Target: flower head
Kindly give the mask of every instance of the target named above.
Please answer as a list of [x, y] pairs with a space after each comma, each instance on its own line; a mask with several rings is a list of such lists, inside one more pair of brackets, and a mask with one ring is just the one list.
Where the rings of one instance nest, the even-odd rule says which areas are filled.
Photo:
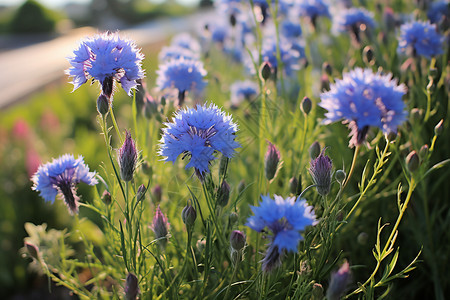
[[301, 37], [302, 33], [302, 29], [299, 21], [288, 18], [281, 22], [281, 32], [283, 36], [289, 39], [296, 39]]
[[443, 17], [450, 18], [450, 2], [447, 0], [442, 0], [440, 1], [436, 1], [432, 3], [427, 13], [427, 15], [431, 23], [439, 23]]
[[135, 143], [131, 137], [131, 135], [127, 130], [125, 140], [122, 146], [118, 151], [118, 156], [120, 171], [121, 178], [125, 181], [131, 181], [135, 170], [138, 156], [138, 151], [137, 151]]
[[235, 141], [235, 134], [237, 130], [237, 125], [232, 121], [231, 116], [227, 115], [214, 104], [206, 105], [199, 105], [195, 108], [184, 109], [177, 112], [172, 122], [164, 124], [168, 127], [163, 129], [163, 135], [161, 139], [159, 154], [165, 157], [165, 160], [174, 162], [180, 154], [183, 154], [183, 158], [190, 157], [189, 163], [186, 166], [186, 168], [194, 167], [197, 176], [201, 179], [205, 173], [209, 172], [209, 163], [216, 158], [213, 153], [219, 152], [223, 155], [229, 158], [233, 156], [235, 149], [239, 147], [239, 143]]
[[331, 181], [332, 175], [332, 161], [328, 156], [324, 154], [326, 148], [324, 148], [317, 158], [313, 159], [310, 163], [310, 167], [309, 171], [312, 177], [317, 190], [320, 195], [325, 196], [330, 192]]
[[339, 32], [349, 32], [357, 43], [361, 42], [360, 41], [360, 32], [363, 32], [371, 28], [375, 28], [376, 24], [372, 13], [362, 8], [357, 8], [353, 7], [344, 11], [344, 12], [335, 17], [334, 21], [335, 21], [333, 30]]
[[160, 89], [171, 88], [176, 88], [179, 92], [183, 92], [191, 90], [201, 91], [205, 87], [206, 83], [203, 79], [206, 74], [206, 72], [201, 61], [195, 60], [189, 60], [182, 58], [171, 60], [160, 65], [159, 69], [157, 72], [158, 75], [157, 80], [157, 84]]
[[406, 92], [406, 88], [403, 84], [398, 85], [397, 80], [393, 79], [391, 74], [383, 75], [379, 72], [374, 74], [371, 69], [365, 69], [357, 68], [348, 73], [344, 73], [342, 80], [337, 79], [335, 84], [332, 84], [329, 91], [321, 94], [321, 102], [318, 104], [329, 112], [325, 113], [326, 119], [323, 121], [327, 124], [343, 119], [350, 125], [352, 138], [349, 145], [357, 145], [361, 144], [365, 141], [365, 137], [370, 126], [379, 127], [386, 134], [397, 131], [397, 127], [403, 123], [406, 119], [406, 114], [402, 97]]
[[267, 272], [272, 270], [281, 264], [281, 255], [283, 250], [290, 251], [296, 251], [299, 241], [303, 239], [300, 233], [307, 226], [315, 224], [315, 216], [311, 206], [307, 205], [306, 200], [301, 200], [294, 197], [289, 197], [285, 199], [275, 194], [273, 199], [268, 195], [262, 196], [262, 201], [259, 206], [250, 206], [254, 215], [248, 218], [246, 225], [256, 231], [261, 232], [267, 227], [272, 233], [268, 250], [266, 256], [263, 260], [262, 269]]
[[198, 60], [200, 56], [189, 49], [188, 49], [178, 46], [166, 46], [161, 49], [161, 50], [158, 56], [159, 60], [162, 62], [166, 62], [173, 59], [178, 59], [183, 58], [186, 60]]
[[[283, 64], [283, 70], [287, 76], [292, 75], [295, 70], [300, 70], [299, 61], [303, 53], [296, 47], [294, 47], [292, 43], [287, 41], [283, 39], [279, 45], [280, 57]], [[269, 62], [274, 70], [278, 71], [277, 48], [277, 44], [276, 39], [268, 38], [263, 44], [263, 49], [261, 55], [264, 62]]]
[[231, 92], [231, 104], [236, 107], [240, 105], [244, 100], [252, 100], [259, 92], [259, 88], [257, 84], [251, 81], [247, 80], [245, 81], [238, 81], [232, 84], [230, 88]]
[[171, 46], [175, 46], [183, 48], [191, 51], [194, 53], [200, 53], [201, 49], [200, 43], [195, 39], [188, 33], [184, 32], [177, 35], [173, 37], [171, 42]]
[[120, 38], [118, 33], [109, 33], [107, 32], [85, 40], [81, 42], [77, 50], [75, 50], [72, 57], [68, 58], [72, 67], [65, 72], [73, 79], [74, 90], [78, 88], [89, 79], [92, 78], [99, 81], [105, 94], [110, 98], [113, 90], [113, 81], [116, 80], [120, 82], [127, 94], [131, 95], [131, 89], [137, 86], [136, 80], [143, 78], [144, 74], [141, 65], [144, 56], [132, 41]]
[[322, 0], [304, 0], [299, 4], [300, 14], [302, 16], [306, 16], [310, 18], [311, 20], [315, 20], [317, 17], [322, 16], [329, 18], [331, 18], [331, 16], [328, 9], [329, 4]]
[[400, 28], [401, 33], [400, 34], [397, 52], [410, 55], [409, 50], [413, 56], [418, 55], [428, 58], [441, 54], [443, 51], [442, 46], [444, 39], [436, 30], [436, 25], [425, 22], [416, 21], [411, 23], [403, 24]]
[[[153, 230], [156, 239], [167, 237], [169, 231], [169, 227], [170, 225], [166, 216], [161, 212], [159, 204], [158, 206], [153, 219], [151, 229]], [[159, 244], [163, 246], [165, 246], [167, 240], [163, 239], [165, 240], [161, 240]]]
[[89, 172], [89, 167], [85, 164], [82, 156], [79, 156], [76, 160], [72, 154], [66, 154], [50, 162], [39, 166], [37, 172], [33, 175], [32, 180], [34, 184], [32, 189], [40, 192], [40, 195], [47, 201], [54, 201], [56, 196], [59, 195], [63, 197], [70, 213], [73, 214], [78, 212], [78, 201], [79, 197], [76, 194], [76, 186], [79, 182], [83, 182], [93, 186], [98, 183], [95, 172]]

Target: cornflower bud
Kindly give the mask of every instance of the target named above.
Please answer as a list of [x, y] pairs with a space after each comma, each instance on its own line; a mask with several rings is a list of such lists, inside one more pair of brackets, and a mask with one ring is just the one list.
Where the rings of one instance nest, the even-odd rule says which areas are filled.
[[280, 166], [281, 155], [279, 151], [276, 147], [275, 145], [270, 142], [268, 142], [268, 147], [267, 151], [265, 155], [265, 175], [267, 179], [267, 180], [272, 181], [276, 175], [277, 172]]
[[316, 141], [310, 146], [309, 150], [310, 158], [313, 159], [317, 158], [319, 155], [321, 151], [321, 147], [319, 143]]
[[230, 237], [230, 243], [233, 250], [238, 251], [244, 248], [246, 241], [246, 237], [244, 233], [238, 230], [235, 230], [231, 232]]
[[366, 46], [363, 50], [363, 58], [365, 63], [369, 65], [373, 65], [375, 62], [374, 57], [374, 53], [371, 47], [370, 46]]
[[144, 99], [144, 114], [147, 119], [151, 119], [153, 115], [157, 115], [158, 113], [158, 106], [154, 99], [149, 95], [147, 94], [145, 98]]
[[135, 300], [140, 292], [140, 290], [138, 284], [138, 280], [137, 276], [132, 273], [128, 273], [126, 280], [126, 284], [124, 289], [125, 293], [125, 299], [128, 300]]
[[302, 111], [305, 115], [308, 115], [311, 110], [312, 106], [312, 102], [311, 102], [310, 98], [306, 97], [304, 97], [301, 103], [301, 105], [300, 107]]
[[427, 144], [426, 144], [424, 145], [423, 145], [419, 151], [419, 158], [423, 160], [424, 159], [425, 159], [428, 154], [429, 150], [429, 148]]
[[145, 195], [147, 190], [144, 184], [141, 184], [138, 189], [136, 193], [136, 203], [138, 203], [144, 199], [145, 197]]
[[358, 234], [357, 238], [357, 242], [361, 245], [366, 245], [368, 238], [368, 234], [365, 232], [360, 232], [362, 233]]
[[152, 190], [153, 200], [156, 203], [160, 203], [162, 198], [162, 187], [160, 185], [156, 185]]
[[412, 173], [417, 170], [418, 166], [419, 168], [420, 161], [419, 157], [416, 151], [411, 151], [406, 158], [406, 163], [408, 170]]
[[153, 173], [153, 169], [149, 162], [148, 161], [144, 161], [141, 165], [142, 172], [148, 176], [150, 176], [151, 177]]
[[332, 171], [332, 161], [328, 156], [324, 154], [325, 149], [324, 148], [317, 158], [311, 161], [309, 171], [311, 175], [317, 190], [320, 195], [325, 196], [330, 192], [331, 181]]
[[296, 177], [295, 176], [293, 177], [289, 180], [289, 189], [291, 194], [296, 195], [297, 195], [298, 189], [298, 181]]
[[229, 215], [229, 223], [231, 226], [235, 224], [238, 220], [239, 219], [239, 215], [235, 212], [231, 212]]
[[245, 190], [246, 186], [244, 179], [242, 179], [239, 184], [237, 189], [239, 194], [240, 194]]
[[346, 177], [346, 174], [344, 170], [337, 170], [335, 173], [335, 178], [338, 183], [341, 184], [343, 183]]
[[263, 62], [260, 67], [259, 74], [260, 78], [264, 81], [266, 81], [270, 78], [271, 74], [271, 64], [268, 62]]
[[97, 110], [99, 114], [104, 115], [109, 111], [110, 101], [110, 100], [107, 96], [102, 93], [98, 98], [97, 101]]
[[434, 131], [436, 136], [438, 136], [442, 134], [443, 128], [443, 120], [442, 118], [436, 126], [435, 125]]
[[323, 298], [323, 294], [324, 290], [322, 285], [318, 283], [314, 283], [312, 293], [311, 300], [322, 300]]
[[120, 175], [123, 181], [130, 181], [133, 179], [133, 175], [136, 167], [138, 152], [136, 148], [135, 143], [131, 137], [131, 134], [126, 130], [126, 137], [124, 142], [122, 146], [118, 151], [119, 155], [119, 159]]
[[332, 69], [331, 65], [327, 62], [324, 62], [322, 66], [322, 69], [327, 75], [331, 76], [332, 74], [333, 69]]
[[102, 195], [101, 199], [106, 205], [110, 205], [111, 203], [111, 193], [110, 195], [109, 191], [105, 190]]
[[421, 121], [423, 113], [423, 110], [418, 108], [412, 108], [410, 114], [410, 119], [413, 124], [417, 124]]
[[28, 252], [29, 255], [34, 259], [38, 260], [39, 258], [39, 250], [37, 246], [31, 243], [27, 242], [25, 242], [25, 247]]
[[[155, 238], [158, 239], [162, 238], [167, 237], [169, 228], [170, 225], [166, 216], [161, 212], [159, 204], [154, 217], [153, 219], [152, 226], [153, 227], [151, 227], [155, 235]], [[167, 241], [166, 239], [163, 239], [157, 242], [163, 247], [166, 245]]]
[[321, 77], [321, 90], [322, 92], [329, 91], [330, 89], [330, 81], [328, 77], [328, 75], [324, 74]]
[[230, 187], [226, 180], [223, 180], [223, 181], [217, 192], [216, 198], [217, 204], [218, 205], [222, 207], [226, 206], [229, 200], [230, 196]]
[[182, 219], [187, 228], [190, 228], [194, 226], [197, 215], [196, 211], [194, 207], [190, 205], [190, 203], [185, 207], [183, 208], [182, 213]]
[[342, 295], [344, 294], [351, 279], [351, 274], [349, 265], [347, 261], [339, 268], [338, 272], [333, 273], [331, 277], [330, 284], [327, 291], [327, 299], [332, 300], [339, 300]]

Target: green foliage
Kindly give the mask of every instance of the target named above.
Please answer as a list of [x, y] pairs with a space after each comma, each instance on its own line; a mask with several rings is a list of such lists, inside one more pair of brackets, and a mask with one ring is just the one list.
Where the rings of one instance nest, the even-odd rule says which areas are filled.
[[56, 23], [58, 19], [60, 19], [59, 15], [55, 12], [48, 9], [35, 0], [28, 0], [20, 6], [15, 13], [11, 20], [9, 25], [9, 29], [11, 33], [17, 33], [21, 34], [28, 33], [50, 33], [54, 32]]

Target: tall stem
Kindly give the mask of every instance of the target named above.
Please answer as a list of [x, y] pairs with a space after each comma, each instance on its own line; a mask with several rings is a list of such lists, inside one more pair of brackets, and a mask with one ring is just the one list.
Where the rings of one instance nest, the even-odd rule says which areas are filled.
[[345, 188], [347, 184], [350, 180], [354, 172], [356, 164], [357, 157], [360, 151], [360, 145], [357, 145], [355, 148], [354, 154], [351, 167], [348, 175], [344, 182], [342, 189], [344, 189]]

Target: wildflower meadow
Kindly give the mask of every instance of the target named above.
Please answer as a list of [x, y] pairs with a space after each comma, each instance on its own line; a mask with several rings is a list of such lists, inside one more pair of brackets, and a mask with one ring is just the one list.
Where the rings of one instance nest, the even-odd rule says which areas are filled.
[[450, 293], [450, 247], [449, 96], [450, 80], [449, 53], [450, 5], [448, 1], [241, 0], [222, 0], [214, 2], [214, 18], [197, 26], [195, 31], [179, 33], [157, 47], [144, 49], [119, 31], [99, 32], [80, 41], [67, 56], [69, 65], [62, 84], [50, 97], [45, 107], [58, 107], [60, 132], [52, 134], [52, 125], [33, 137], [40, 159], [21, 194], [31, 194], [40, 206], [56, 206], [65, 226], [54, 227], [46, 221], [21, 223], [27, 233], [21, 253], [33, 271], [44, 275], [57, 286], [65, 286], [78, 299], [446, 299]]

